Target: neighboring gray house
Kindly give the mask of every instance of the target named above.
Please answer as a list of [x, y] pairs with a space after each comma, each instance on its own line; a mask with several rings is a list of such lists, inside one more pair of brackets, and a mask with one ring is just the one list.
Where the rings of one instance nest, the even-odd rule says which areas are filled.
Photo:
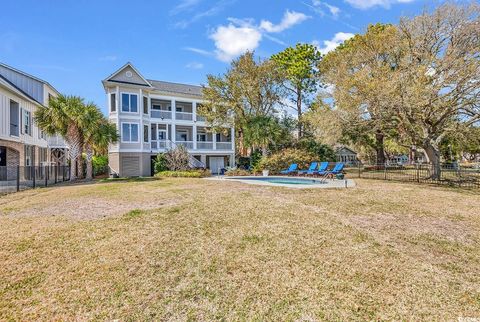
[[62, 138], [48, 137], [37, 127], [34, 121], [35, 110], [42, 105], [47, 105], [50, 97], [58, 95], [57, 91], [47, 82], [7, 65], [0, 63], [0, 176], [0, 180], [7, 180], [7, 166], [12, 169], [17, 166], [38, 166], [65, 162], [66, 146]]
[[197, 86], [152, 80], [147, 80], [131, 63], [127, 63], [111, 75], [102, 81], [107, 97], [110, 121], [116, 124], [120, 137], [119, 143], [109, 147], [109, 165], [112, 172], [122, 176], [150, 176], [153, 172], [152, 161], [158, 153], [179, 145], [185, 146], [198, 165], [208, 167], [214, 174], [221, 168], [234, 165], [235, 160], [234, 129], [230, 128], [224, 133], [215, 133], [210, 130], [202, 117], [198, 116], [196, 112], [197, 108], [202, 102], [202, 88]]
[[357, 153], [351, 149], [345, 146], [338, 146], [335, 150], [337, 161], [342, 162], [349, 166], [357, 165], [359, 161], [357, 155]]

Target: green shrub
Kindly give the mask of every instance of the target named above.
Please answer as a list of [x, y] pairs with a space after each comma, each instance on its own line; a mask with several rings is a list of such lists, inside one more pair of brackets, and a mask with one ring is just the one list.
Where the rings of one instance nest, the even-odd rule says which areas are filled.
[[98, 156], [94, 156], [92, 160], [93, 172], [94, 176], [100, 175], [109, 173], [108, 172], [108, 156], [104, 155], [100, 155]]
[[238, 169], [239, 168], [235, 169], [230, 169], [225, 172], [225, 176], [248, 176], [252, 174], [248, 171], [243, 169]]
[[182, 171], [162, 171], [155, 174], [155, 177], [177, 177], [196, 178], [202, 178], [211, 176], [211, 172], [208, 170], [186, 170]]
[[304, 150], [294, 149], [284, 149], [284, 150], [271, 155], [267, 157], [262, 159], [259, 163], [254, 172], [258, 172], [262, 170], [268, 170], [274, 174], [286, 169], [293, 163], [297, 163], [300, 170], [301, 169], [307, 169], [311, 162], [316, 161], [321, 161], [317, 156], [309, 152]]
[[166, 157], [164, 153], [159, 153], [154, 160], [154, 172], [155, 174], [163, 171], [167, 171], [168, 170]]
[[316, 156], [318, 161], [325, 161], [334, 162], [336, 159], [336, 155], [334, 150], [331, 146], [324, 144], [318, 142], [311, 138], [304, 138], [299, 141], [297, 145], [299, 149], [304, 150]]

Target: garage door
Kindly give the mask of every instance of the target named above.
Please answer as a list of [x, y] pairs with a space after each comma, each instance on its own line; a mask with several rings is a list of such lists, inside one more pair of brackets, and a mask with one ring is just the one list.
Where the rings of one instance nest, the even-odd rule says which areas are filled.
[[124, 156], [123, 158], [122, 156], [122, 161], [121, 165], [122, 167], [122, 171], [121, 175], [124, 177], [133, 177], [140, 176], [140, 157], [128, 157]]
[[224, 161], [224, 157], [210, 157], [209, 160], [209, 167], [212, 173], [214, 174], [218, 174], [219, 170], [225, 167]]

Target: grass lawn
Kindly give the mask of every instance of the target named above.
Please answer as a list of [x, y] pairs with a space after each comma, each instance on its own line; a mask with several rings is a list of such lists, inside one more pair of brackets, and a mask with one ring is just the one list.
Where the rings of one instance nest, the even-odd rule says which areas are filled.
[[0, 197], [0, 320], [101, 320], [110, 319], [131, 320], [304, 320], [456, 320], [460, 317], [480, 317], [480, 191], [461, 191], [448, 188], [365, 180], [357, 180], [358, 187], [346, 190], [301, 190], [250, 185], [234, 182], [168, 178], [159, 180], [105, 182], [32, 190]]

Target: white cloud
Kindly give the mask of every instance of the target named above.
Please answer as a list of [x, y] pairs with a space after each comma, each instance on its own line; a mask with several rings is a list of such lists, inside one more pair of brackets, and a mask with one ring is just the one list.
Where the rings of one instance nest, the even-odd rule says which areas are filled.
[[212, 54], [211, 52], [201, 49], [193, 47], [185, 47], [184, 50], [186, 50], [205, 56], [211, 56]]
[[291, 27], [304, 21], [310, 17], [302, 13], [287, 10], [284, 15], [280, 23], [276, 25], [271, 22], [267, 20], [262, 20], [260, 24], [260, 28], [265, 31], [271, 33], [278, 33], [283, 31]]
[[266, 20], [262, 20], [260, 24], [256, 25], [253, 19], [243, 19], [229, 18], [229, 25], [219, 25], [209, 36], [214, 41], [216, 49], [215, 54], [218, 59], [222, 61], [227, 62], [247, 51], [253, 51], [258, 47], [263, 37], [282, 45], [286, 44], [279, 39], [271, 36], [268, 33], [279, 33], [295, 25], [300, 23], [309, 18], [309, 17], [302, 13], [287, 10], [284, 15], [280, 23], [276, 25]]
[[368, 9], [372, 7], [379, 6], [386, 7], [384, 8], [389, 8], [392, 4], [401, 3], [409, 3], [414, 1], [416, 0], [345, 0], [346, 2], [355, 7], [361, 9]]
[[171, 15], [175, 15], [180, 13], [186, 11], [190, 10], [200, 2], [200, 0], [183, 0], [168, 13]]
[[326, 54], [331, 51], [333, 50], [342, 43], [347, 40], [353, 37], [355, 35], [351, 33], [339, 32], [335, 34], [335, 35], [331, 40], [327, 40], [323, 41], [323, 43], [321, 46], [319, 41], [314, 41], [313, 44], [317, 46], [322, 54]]
[[214, 40], [216, 49], [217, 58], [223, 61], [227, 62], [249, 50], [253, 50], [257, 48], [262, 38], [262, 34], [256, 27], [247, 25], [237, 26], [231, 23], [227, 26], [219, 26], [209, 37]]
[[317, 0], [312, 0], [311, 5], [304, 3], [306, 5], [312, 9], [318, 14], [323, 17], [326, 13], [325, 14], [325, 9], [328, 9], [333, 18], [337, 18], [342, 10], [339, 7], [335, 6], [323, 1]]
[[196, 62], [192, 62], [185, 65], [186, 68], [191, 69], [201, 69], [205, 66], [201, 63]]

